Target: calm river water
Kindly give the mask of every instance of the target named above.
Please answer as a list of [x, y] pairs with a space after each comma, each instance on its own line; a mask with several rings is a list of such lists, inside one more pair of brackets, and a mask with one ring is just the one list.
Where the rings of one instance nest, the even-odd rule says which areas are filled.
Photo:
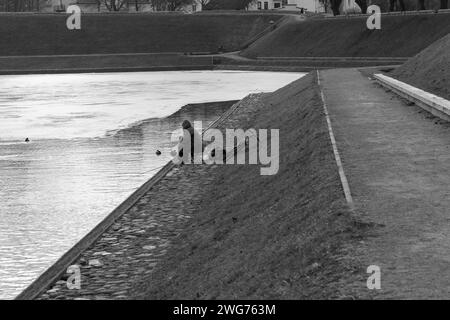
[[[128, 196], [155, 173], [157, 168], [170, 160], [170, 133], [179, 126], [182, 119], [174, 118], [164, 119], [185, 104], [240, 99], [250, 93], [273, 91], [299, 78], [302, 74], [294, 73], [220, 71], [163, 72], [0, 76], [0, 299], [12, 299], [99, 222]], [[220, 110], [197, 110], [186, 117], [210, 122], [219, 116]], [[154, 154], [158, 148], [163, 154], [158, 157]], [[30, 143], [23, 142], [28, 136]]]

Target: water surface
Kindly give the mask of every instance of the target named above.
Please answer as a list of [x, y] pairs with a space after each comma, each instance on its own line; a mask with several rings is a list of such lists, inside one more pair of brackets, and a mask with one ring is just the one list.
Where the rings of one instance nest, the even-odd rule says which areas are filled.
[[[224, 71], [178, 71], [166, 72], [0, 76], [0, 298], [13, 298], [99, 222], [170, 159], [170, 135], [180, 124], [181, 118], [165, 118], [186, 104], [240, 99], [250, 93], [273, 91], [299, 78], [301, 74], [289, 73]], [[182, 117], [209, 122], [217, 118], [221, 113], [220, 109], [197, 108]], [[155, 150], [162, 150], [162, 156], [156, 156]], [[28, 137], [31, 143], [23, 142]]]

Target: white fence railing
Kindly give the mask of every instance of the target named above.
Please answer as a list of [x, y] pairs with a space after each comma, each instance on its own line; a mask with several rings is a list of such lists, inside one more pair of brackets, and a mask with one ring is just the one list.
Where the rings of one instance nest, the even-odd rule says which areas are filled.
[[450, 121], [450, 101], [443, 98], [420, 89], [405, 83], [382, 74], [375, 74], [374, 77], [379, 84], [412, 102], [436, 116], [441, 118], [447, 121]]

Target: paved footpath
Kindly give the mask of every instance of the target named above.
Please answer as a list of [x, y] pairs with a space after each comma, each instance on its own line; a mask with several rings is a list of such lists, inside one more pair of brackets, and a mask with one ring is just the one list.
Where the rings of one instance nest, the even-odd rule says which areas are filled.
[[374, 83], [355, 69], [321, 71], [321, 77], [323, 88], [339, 150], [357, 210], [364, 219], [378, 224], [374, 235], [362, 243], [363, 261], [368, 265], [377, 265], [381, 267], [381, 290], [376, 292], [375, 297], [382, 298], [450, 298], [450, 124], [435, 118], [415, 106], [410, 106]]

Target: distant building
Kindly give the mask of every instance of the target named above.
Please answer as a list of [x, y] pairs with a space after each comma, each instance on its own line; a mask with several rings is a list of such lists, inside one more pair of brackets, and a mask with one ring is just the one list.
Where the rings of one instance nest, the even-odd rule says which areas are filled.
[[249, 10], [266, 10], [281, 9], [283, 5], [283, 1], [281, 0], [259, 0], [249, 5]]
[[[313, 13], [325, 13], [326, 11], [324, 4], [319, 0], [257, 0], [249, 6], [249, 10], [276, 10], [301, 11]], [[354, 0], [342, 0], [340, 7], [341, 14], [361, 13], [361, 10]], [[327, 10], [331, 10], [331, 6], [329, 5]]]

